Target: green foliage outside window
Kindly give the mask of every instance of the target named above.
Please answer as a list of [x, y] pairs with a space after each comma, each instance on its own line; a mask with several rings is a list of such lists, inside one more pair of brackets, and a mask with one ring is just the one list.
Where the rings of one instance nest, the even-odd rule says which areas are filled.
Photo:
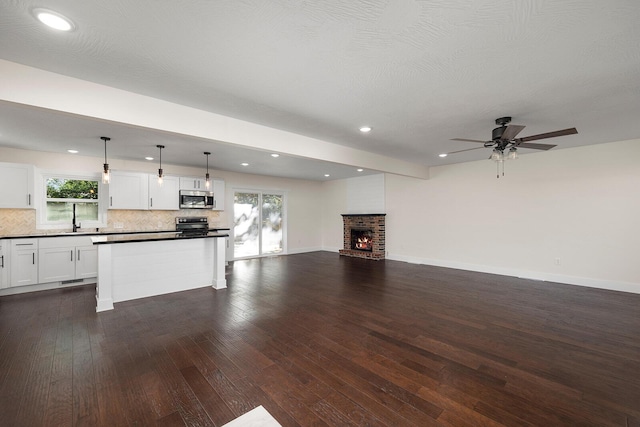
[[56, 178], [47, 179], [47, 198], [64, 199], [98, 199], [98, 181], [76, 180], [71, 180]]

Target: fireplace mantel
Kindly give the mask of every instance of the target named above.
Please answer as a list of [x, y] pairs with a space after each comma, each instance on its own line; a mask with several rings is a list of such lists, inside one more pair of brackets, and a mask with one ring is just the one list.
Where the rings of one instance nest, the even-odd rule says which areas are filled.
[[[341, 214], [343, 217], [343, 249], [339, 250], [340, 255], [361, 258], [377, 260], [384, 259], [386, 254], [385, 247], [385, 218], [386, 214], [379, 213], [373, 214]], [[352, 248], [352, 230], [366, 230], [371, 231], [372, 239], [371, 250], [363, 250]]]

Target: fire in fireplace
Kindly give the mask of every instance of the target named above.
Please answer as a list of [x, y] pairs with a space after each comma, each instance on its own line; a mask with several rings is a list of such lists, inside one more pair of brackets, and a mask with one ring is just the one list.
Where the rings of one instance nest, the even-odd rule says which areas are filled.
[[351, 249], [371, 252], [373, 249], [373, 230], [367, 229], [355, 229], [351, 228]]

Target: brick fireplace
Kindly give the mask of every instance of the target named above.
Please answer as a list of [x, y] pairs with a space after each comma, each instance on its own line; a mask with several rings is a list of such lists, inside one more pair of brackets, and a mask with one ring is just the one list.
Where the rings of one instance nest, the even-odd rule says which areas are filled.
[[367, 259], [380, 260], [385, 258], [385, 218], [386, 214], [342, 214], [343, 218], [343, 249], [338, 251], [342, 255]]

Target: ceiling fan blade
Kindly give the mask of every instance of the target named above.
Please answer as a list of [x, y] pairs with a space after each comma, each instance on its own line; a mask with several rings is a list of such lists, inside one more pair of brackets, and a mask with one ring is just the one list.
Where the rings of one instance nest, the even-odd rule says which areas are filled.
[[521, 132], [525, 127], [526, 126], [516, 125], [508, 125], [504, 132], [503, 133], [501, 139], [509, 141], [515, 138], [515, 136]]
[[454, 154], [467, 151], [475, 150], [484, 148], [486, 147], [476, 147], [472, 148], [466, 149], [450, 152], [446, 153], [449, 155], [450, 154]]
[[485, 141], [476, 140], [468, 139], [458, 138], [454, 138], [450, 140], [457, 141], [473, 142], [480, 143], [484, 143], [488, 141]]
[[548, 150], [557, 146], [557, 145], [548, 144], [532, 143], [521, 143], [516, 145], [516, 147], [521, 148], [525, 148], [543, 150]]
[[551, 138], [568, 135], [577, 134], [576, 127], [567, 129], [551, 132], [535, 135], [525, 137], [516, 139], [518, 140], [516, 141], [525, 142], [537, 140]]

